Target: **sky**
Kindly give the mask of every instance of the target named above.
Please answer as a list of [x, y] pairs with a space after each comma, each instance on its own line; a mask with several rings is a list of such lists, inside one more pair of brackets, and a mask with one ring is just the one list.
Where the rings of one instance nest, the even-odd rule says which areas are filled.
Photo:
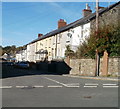
[[[59, 19], [64, 19], [67, 23], [68, 24], [73, 22], [81, 18], [82, 18], [82, 10], [86, 8], [85, 7], [86, 2], [3, 2], [2, 5], [2, 45], [3, 47], [7, 46], [16, 45], [17, 47], [25, 45], [34, 40], [37, 38], [39, 33], [45, 34], [53, 30], [57, 29], [57, 23]], [[99, 5], [105, 7], [106, 7], [114, 3], [115, 2], [100, 2]], [[88, 3], [91, 8], [94, 13], [95, 11], [95, 2], [88, 2]], [[0, 4], [1, 6], [1, 2]]]

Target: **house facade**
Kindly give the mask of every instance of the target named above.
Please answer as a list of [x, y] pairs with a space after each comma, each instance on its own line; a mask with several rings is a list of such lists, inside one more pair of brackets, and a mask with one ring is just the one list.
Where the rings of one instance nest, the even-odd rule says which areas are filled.
[[17, 62], [22, 61], [27, 61], [27, 49], [23, 49], [25, 50], [22, 50], [16, 53], [16, 60]]

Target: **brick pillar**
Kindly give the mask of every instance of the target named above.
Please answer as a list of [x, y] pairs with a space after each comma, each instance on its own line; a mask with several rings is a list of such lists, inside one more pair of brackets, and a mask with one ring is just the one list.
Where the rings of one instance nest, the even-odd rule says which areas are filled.
[[108, 55], [107, 51], [104, 51], [103, 59], [102, 66], [102, 74], [100, 75], [104, 76], [107, 76], [108, 74]]

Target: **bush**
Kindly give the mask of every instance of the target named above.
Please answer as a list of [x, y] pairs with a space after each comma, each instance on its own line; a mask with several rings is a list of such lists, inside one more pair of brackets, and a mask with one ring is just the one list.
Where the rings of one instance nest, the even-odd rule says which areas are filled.
[[120, 56], [120, 51], [119, 53], [120, 49], [120, 26], [115, 26], [117, 27], [110, 25], [112, 26], [107, 26], [99, 29], [98, 32], [95, 32], [95, 31], [91, 33], [90, 37], [81, 45], [79, 46], [77, 51], [76, 52], [78, 58], [83, 57], [88, 57], [95, 58], [95, 51], [98, 50], [99, 55], [102, 56], [104, 51], [105, 51], [106, 49], [109, 54], [109, 56]]

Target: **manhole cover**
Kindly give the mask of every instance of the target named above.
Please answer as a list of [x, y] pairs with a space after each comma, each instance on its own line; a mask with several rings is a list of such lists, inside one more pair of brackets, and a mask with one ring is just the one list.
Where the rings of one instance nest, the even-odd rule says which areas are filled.
[[93, 97], [91, 96], [84, 96], [84, 98], [85, 98], [89, 99]]

